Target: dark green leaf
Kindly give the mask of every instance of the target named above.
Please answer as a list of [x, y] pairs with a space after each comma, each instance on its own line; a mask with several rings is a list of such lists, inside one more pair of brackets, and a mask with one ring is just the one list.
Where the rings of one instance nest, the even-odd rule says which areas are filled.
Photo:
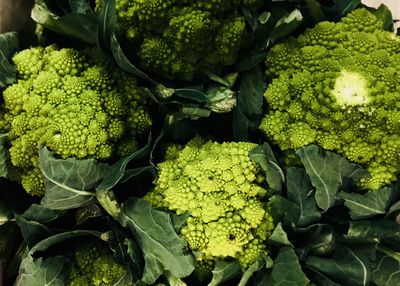
[[72, 268], [72, 263], [73, 262], [62, 256], [58, 256], [52, 257], [45, 259], [40, 258], [34, 260], [32, 256], [29, 256], [23, 260], [20, 267], [20, 272], [15, 285], [18, 286], [41, 286], [45, 285], [50, 286], [63, 286], [67, 284], [68, 276]]
[[378, 248], [377, 265], [372, 274], [372, 279], [375, 284], [381, 286], [396, 286], [400, 285], [400, 254], [387, 249]]
[[129, 228], [133, 233], [143, 252], [145, 261], [145, 266], [142, 281], [146, 283], [151, 284], [157, 280], [159, 276], [167, 272], [176, 278], [182, 278], [191, 274], [194, 269], [194, 260], [192, 256], [185, 253], [186, 244], [176, 233], [170, 217], [167, 213], [154, 209], [149, 203], [142, 199], [136, 198], [132, 198], [124, 203], [122, 212], [119, 218], [120, 223], [124, 226]]
[[185, 224], [187, 219], [190, 215], [191, 214], [187, 213], [181, 215], [177, 215], [174, 213], [172, 213], [171, 216], [172, 222], [174, 226], [175, 231], [178, 233]]
[[371, 269], [373, 266], [373, 262], [375, 254], [375, 249], [374, 245], [359, 246], [350, 248], [339, 244], [331, 258], [325, 258], [313, 256], [309, 256], [306, 261], [306, 265], [324, 274], [329, 278], [343, 286], [352, 285], [361, 285], [365, 286], [370, 284], [371, 278]]
[[44, 207], [43, 205], [33, 204], [21, 215], [24, 219], [34, 221], [45, 224], [55, 220], [64, 214], [66, 212], [53, 210]]
[[243, 274], [238, 285], [239, 286], [246, 286], [249, 280], [253, 275], [256, 272], [260, 270], [266, 266], [266, 263], [273, 263], [270, 261], [272, 261], [270, 257], [266, 256], [262, 255], [264, 256], [259, 257], [253, 264], [249, 266], [245, 272]]
[[293, 247], [292, 243], [289, 240], [287, 235], [282, 226], [281, 222], [279, 222], [277, 226], [275, 228], [273, 232], [269, 238], [269, 243], [274, 245], [277, 246], [282, 246], [284, 245]]
[[6, 264], [7, 265], [12, 259], [14, 253], [13, 252], [18, 244], [21, 243], [20, 239], [20, 235], [19, 233], [20, 231], [16, 223], [12, 222], [7, 222], [1, 225], [0, 226], [0, 260], [1, 262]]
[[235, 65], [234, 68], [235, 71], [240, 72], [246, 71], [251, 69], [255, 67], [261, 63], [263, 61], [264, 61], [267, 54], [267, 52], [263, 51], [257, 51], [251, 50], [246, 54], [241, 57]]
[[291, 13], [286, 15], [280, 19], [270, 33], [270, 39], [273, 41], [277, 41], [277, 40], [285, 38], [298, 28], [303, 21], [303, 16], [299, 10], [295, 9]]
[[364, 194], [351, 193], [347, 193], [343, 192], [338, 194], [338, 197], [344, 200], [344, 204], [350, 211], [351, 218], [355, 220], [367, 218], [375, 216], [381, 214], [385, 214], [390, 205], [392, 205], [398, 196], [398, 191], [391, 188], [386, 187], [375, 191], [370, 191]]
[[389, 8], [383, 4], [382, 3], [376, 11], [374, 11], [374, 15], [380, 20], [381, 20], [383, 24], [383, 28], [388, 31], [392, 32], [394, 31], [393, 22], [393, 17], [391, 12]]
[[187, 88], [180, 88], [182, 89], [177, 89], [175, 90], [175, 94], [180, 97], [202, 103], [206, 103], [208, 102], [208, 98], [207, 95], [200, 90]]
[[309, 283], [308, 279], [301, 269], [300, 264], [296, 255], [294, 251], [291, 247], [285, 246], [280, 249], [280, 250], [278, 255], [274, 262], [270, 276], [265, 285], [268, 286], [281, 286], [285, 285], [296, 286], [303, 286]]
[[305, 0], [305, 2], [310, 13], [314, 21], [314, 22], [318, 23], [323, 21], [327, 21], [326, 16], [323, 12], [320, 5], [317, 0]]
[[134, 178], [140, 177], [144, 175], [144, 174], [148, 174], [152, 176], [151, 177], [155, 178], [157, 174], [155, 167], [151, 166], [145, 166], [147, 167], [142, 167], [131, 169], [126, 170], [123, 177], [119, 182], [121, 184], [126, 182]]
[[113, 35], [115, 35], [117, 27], [117, 18], [115, 4], [115, 0], [105, 0], [101, 2], [102, 6], [99, 16], [100, 25], [99, 26], [99, 40], [100, 44], [104, 46], [107, 50], [111, 50], [111, 40]]
[[294, 227], [297, 222], [299, 218], [300, 214], [299, 208], [294, 204], [283, 197], [279, 195], [274, 195], [270, 200], [271, 214], [275, 222], [282, 222], [283, 225], [291, 227]]
[[70, 13], [60, 16], [50, 11], [44, 0], [37, 0], [32, 10], [31, 16], [33, 20], [42, 25], [48, 29], [65, 36], [76, 39], [85, 43], [94, 45], [98, 43], [98, 37], [99, 21], [95, 14], [90, 10], [81, 10], [74, 4], [73, 8], [80, 12], [85, 12], [85, 14], [75, 13]]
[[387, 212], [385, 217], [388, 217], [393, 214], [398, 214], [398, 213], [400, 210], [400, 201], [398, 201], [392, 205]]
[[33, 247], [35, 244], [44, 239], [52, 235], [53, 233], [52, 231], [47, 228], [47, 227], [40, 223], [32, 220], [28, 220], [26, 219], [22, 216], [18, 215], [16, 215], [15, 219], [20, 229], [25, 242], [29, 248]]
[[308, 277], [310, 278], [311, 282], [315, 284], [315, 285], [332, 286], [342, 286], [339, 284], [334, 282], [320, 272], [316, 270], [311, 268], [306, 267], [304, 268], [308, 270]]
[[346, 237], [351, 238], [365, 238], [377, 241], [385, 240], [389, 240], [395, 243], [400, 245], [400, 225], [393, 220], [381, 220], [379, 221], [351, 221], [349, 229]]
[[249, 132], [257, 128], [261, 119], [263, 100], [263, 96], [266, 86], [265, 77], [264, 77], [260, 67], [256, 67], [240, 75], [240, 85], [235, 110], [234, 108], [233, 125], [234, 138], [238, 141], [248, 140]]
[[217, 286], [223, 283], [224, 282], [228, 281], [237, 277], [241, 274], [241, 270], [240, 265], [237, 260], [233, 261], [222, 261], [218, 260], [212, 272], [213, 274], [212, 279], [208, 286]]
[[69, 0], [69, 5], [72, 11], [72, 12], [80, 14], [86, 14], [91, 13], [93, 12], [91, 8], [90, 1], [84, 0]]
[[55, 158], [51, 152], [46, 148], [42, 148], [39, 152], [39, 166], [42, 172], [44, 178], [46, 189], [45, 195], [41, 203], [46, 207], [52, 209], [66, 209], [75, 208], [92, 203], [95, 198], [94, 190], [97, 184], [102, 180], [106, 173], [107, 169], [107, 165], [98, 163], [93, 159], [79, 160], [74, 158], [62, 159]]
[[142, 158], [150, 152], [152, 144], [151, 136], [149, 136], [148, 143], [142, 148], [138, 150], [130, 155], [123, 158], [119, 160], [113, 165], [107, 167], [108, 170], [105, 174], [103, 179], [100, 184], [96, 187], [96, 191], [99, 192], [109, 190], [113, 188], [120, 180], [124, 178], [126, 169], [128, 163], [134, 160]]
[[76, 210], [75, 221], [76, 219], [76, 225], [80, 225], [93, 218], [99, 217], [99, 216], [103, 215], [103, 212], [101, 208], [96, 204], [91, 204], [82, 207]]
[[[8, 33], [0, 34], [0, 88], [4, 88], [8, 85], [12, 84], [16, 82], [16, 68], [10, 62], [12, 55], [17, 51], [19, 47], [19, 43], [17, 33], [13, 32]], [[4, 152], [2, 147], [4, 143], [4, 134], [0, 134], [0, 160], [4, 159], [2, 154]]]
[[249, 152], [249, 155], [251, 159], [259, 164], [265, 173], [267, 183], [270, 188], [275, 192], [279, 192], [282, 188], [282, 184], [285, 180], [284, 174], [277, 161], [273, 152], [268, 143], [264, 143], [264, 144], [256, 147]]
[[288, 200], [297, 205], [300, 212], [300, 216], [296, 226], [302, 227], [318, 221], [321, 217], [321, 213], [317, 210], [313, 188], [311, 182], [304, 169], [296, 168], [289, 168], [287, 171], [287, 194]]
[[194, 120], [203, 117], [209, 117], [211, 112], [209, 111], [211, 110], [203, 108], [197, 107], [183, 107], [181, 110], [182, 113], [186, 116]]
[[336, 244], [334, 237], [334, 230], [332, 226], [327, 224], [315, 224], [306, 228], [298, 229], [296, 230], [297, 234], [296, 238], [297, 238], [299, 242], [296, 246], [296, 252], [301, 259], [303, 259], [310, 254], [319, 255], [325, 255], [329, 254], [333, 251]]
[[333, 20], [338, 20], [353, 10], [360, 6], [361, 2], [361, 0], [345, 0], [347, 1], [339, 0], [333, 0], [334, 5], [326, 7], [324, 7], [324, 12], [330, 16], [329, 18]]
[[326, 212], [334, 203], [336, 194], [343, 185], [343, 180], [348, 179], [357, 180], [367, 175], [367, 172], [344, 158], [332, 152], [327, 151], [325, 152], [319, 147], [315, 145], [309, 145], [297, 150], [296, 153], [299, 155], [307, 173], [310, 177], [312, 184], [316, 189], [316, 192], [315, 196], [317, 205]]

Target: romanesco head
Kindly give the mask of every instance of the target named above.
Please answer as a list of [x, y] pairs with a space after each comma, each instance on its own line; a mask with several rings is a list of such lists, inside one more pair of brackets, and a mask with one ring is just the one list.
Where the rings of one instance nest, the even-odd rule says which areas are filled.
[[369, 170], [371, 177], [362, 179], [359, 184], [364, 188], [375, 190], [395, 180], [400, 168], [400, 103], [400, 78], [399, 67], [400, 37], [383, 30], [383, 23], [370, 12], [365, 9], [358, 9], [345, 16], [339, 23], [322, 22], [307, 30], [296, 39], [291, 38], [273, 47], [266, 59], [266, 71], [272, 82], [265, 93], [265, 98], [269, 106], [269, 110], [261, 123], [260, 129], [283, 150], [294, 149], [313, 143], [337, 152], [353, 162], [361, 164]]
[[166, 160], [158, 165], [159, 173], [155, 189], [146, 195], [146, 199], [157, 207], [164, 207], [178, 214], [190, 214], [180, 233], [195, 253], [198, 260], [210, 263], [216, 260], [231, 257], [238, 259], [244, 269], [256, 260], [259, 255], [267, 252], [265, 242], [273, 228], [272, 218], [266, 208], [265, 196], [267, 191], [259, 184], [264, 179], [259, 165], [250, 159], [249, 152], [256, 144], [243, 142], [237, 143], [220, 143], [205, 140], [197, 136], [181, 149], [175, 146], [168, 150]]
[[113, 68], [111, 63], [97, 51], [91, 50], [80, 51], [73, 49], [59, 49], [55, 46], [43, 47], [34, 47], [17, 53], [13, 58], [18, 74], [18, 82], [5, 89], [3, 93], [4, 104], [1, 115], [2, 132], [8, 133], [10, 142], [10, 161], [21, 173], [21, 182], [27, 192], [33, 195], [43, 195], [44, 186], [38, 166], [38, 151], [43, 145], [62, 158], [74, 157], [79, 159], [92, 158], [104, 161], [128, 155], [138, 149], [138, 139], [147, 133], [151, 125], [151, 118], [147, 110], [148, 92], [137, 85], [136, 79]]
[[[146, 70], [162, 76], [168, 79], [177, 79], [187, 81], [200, 74], [203, 66], [210, 66], [218, 70], [225, 66], [231, 65], [236, 61], [238, 53], [242, 48], [246, 32], [243, 8], [254, 10], [260, 6], [260, 0], [196, 0], [192, 1], [172, 0], [116, 0], [117, 18], [123, 34], [130, 44], [130, 48], [134, 51], [134, 56], [138, 56], [141, 67]], [[102, 0], [96, 1], [97, 11], [102, 7]]]
[[75, 249], [73, 255], [73, 261], [74, 263], [73, 268], [69, 276], [69, 286], [109, 286], [114, 285], [123, 278], [126, 273], [126, 269], [114, 259], [109, 249], [103, 243], [96, 241], [82, 240]]

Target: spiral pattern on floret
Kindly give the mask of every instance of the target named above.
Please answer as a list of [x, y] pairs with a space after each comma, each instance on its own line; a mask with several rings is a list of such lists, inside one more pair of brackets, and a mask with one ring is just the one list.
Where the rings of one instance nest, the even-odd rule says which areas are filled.
[[399, 98], [400, 75], [398, 71], [400, 44], [400, 37], [383, 30], [383, 23], [366, 9], [357, 9], [341, 19], [339, 23], [321, 22], [312, 29], [308, 29], [296, 39], [291, 38], [273, 47], [266, 58], [266, 74], [273, 79], [264, 95], [269, 107], [268, 112], [261, 122], [260, 129], [283, 150], [296, 149], [309, 144], [318, 144], [324, 148], [337, 152], [351, 161], [363, 165], [371, 174], [371, 178], [361, 179], [360, 184], [363, 188], [375, 190], [394, 181], [400, 169], [400, 144], [396, 143], [400, 135], [400, 109]]

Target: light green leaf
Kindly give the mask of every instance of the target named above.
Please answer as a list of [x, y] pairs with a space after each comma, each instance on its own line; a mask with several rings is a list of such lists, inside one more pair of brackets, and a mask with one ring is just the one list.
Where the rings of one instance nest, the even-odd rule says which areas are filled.
[[339, 198], [344, 200], [344, 204], [350, 211], [351, 218], [355, 220], [369, 218], [381, 214], [385, 214], [387, 210], [394, 202], [398, 196], [398, 191], [388, 187], [387, 187], [374, 191], [370, 191], [364, 194], [351, 193], [347, 193], [343, 192], [338, 195]]
[[[0, 134], [0, 177], [7, 177], [8, 172], [7, 157], [7, 150], [5, 146], [7, 138], [7, 134]], [[0, 75], [0, 82], [1, 80], [1, 74]]]
[[342, 187], [345, 179], [357, 180], [367, 175], [367, 172], [344, 158], [332, 152], [327, 151], [325, 152], [319, 147], [315, 145], [309, 145], [297, 150], [296, 152], [300, 157], [305, 169], [311, 180], [312, 184], [316, 189], [316, 193], [315, 196], [317, 205], [326, 212], [334, 203], [336, 194]]
[[309, 280], [303, 272], [300, 265], [299, 261], [294, 251], [291, 247], [285, 246], [280, 249], [277, 257], [274, 262], [270, 276], [265, 285], [268, 286], [303, 286], [308, 284]]
[[275, 228], [273, 232], [269, 238], [269, 243], [270, 243], [277, 246], [282, 246], [284, 245], [293, 247], [292, 243], [289, 240], [287, 234], [284, 230], [280, 221], [277, 226]]
[[315, 198], [313, 188], [309, 178], [304, 170], [299, 168], [292, 168], [287, 169], [287, 196], [289, 200], [298, 206], [300, 212], [300, 216], [296, 226], [300, 227], [309, 225], [316, 222], [320, 220], [321, 214], [318, 210], [316, 206]]
[[124, 203], [122, 212], [119, 217], [120, 223], [131, 230], [144, 254], [145, 264], [142, 281], [149, 284], [154, 283], [162, 274], [169, 273], [176, 278], [183, 278], [191, 274], [194, 269], [194, 260], [192, 256], [185, 253], [186, 243], [176, 233], [170, 217], [168, 213], [154, 209], [149, 203], [142, 199], [136, 198], [131, 198]]
[[259, 164], [265, 173], [266, 179], [268, 185], [273, 191], [278, 192], [282, 189], [282, 183], [286, 180], [283, 172], [279, 165], [271, 148], [268, 143], [265, 143], [256, 147], [249, 152], [249, 155], [251, 159]]
[[39, 152], [39, 166], [42, 172], [44, 178], [46, 190], [45, 195], [42, 200], [41, 204], [47, 208], [52, 209], [66, 209], [75, 208], [93, 203], [95, 199], [95, 193], [93, 192], [97, 184], [102, 180], [106, 173], [107, 169], [105, 164], [98, 163], [93, 159], [79, 160], [74, 158], [62, 159], [55, 158], [52, 153], [46, 148], [42, 148]]
[[218, 260], [212, 272], [213, 274], [212, 279], [208, 286], [217, 286], [223, 283], [224, 282], [228, 281], [237, 277], [241, 274], [241, 270], [240, 265], [237, 260], [233, 261], [222, 261]]
[[[4, 88], [8, 85], [12, 84], [16, 82], [16, 70], [14, 66], [9, 61], [14, 53], [18, 50], [19, 46], [19, 42], [18, 40], [17, 33], [13, 32], [8, 33], [0, 34], [0, 88]], [[5, 143], [1, 143], [2, 139], [1, 139], [4, 135], [2, 134], [0, 138], [0, 147]], [[0, 150], [0, 160], [2, 160], [1, 153], [4, 152]]]

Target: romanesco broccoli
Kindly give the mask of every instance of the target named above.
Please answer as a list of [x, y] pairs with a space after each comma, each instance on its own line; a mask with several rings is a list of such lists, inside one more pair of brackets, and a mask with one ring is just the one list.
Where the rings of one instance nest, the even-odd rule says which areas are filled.
[[124, 277], [126, 273], [126, 271], [124, 267], [116, 262], [109, 250], [102, 243], [97, 241], [95, 242], [84, 240], [75, 248], [73, 258], [74, 265], [69, 277], [69, 286], [109, 286], [114, 285]]
[[307, 30], [296, 39], [291, 38], [273, 47], [266, 59], [267, 75], [273, 79], [265, 94], [269, 109], [261, 124], [260, 129], [283, 150], [294, 149], [313, 143], [318, 144], [325, 149], [335, 151], [356, 163], [365, 165], [372, 177], [361, 179], [360, 184], [363, 188], [375, 190], [395, 180], [400, 168], [400, 72], [400, 37], [383, 30], [383, 23], [366, 9], [361, 8], [350, 13], [338, 23], [322, 22]]
[[10, 86], [3, 91], [4, 104], [0, 118], [1, 133], [7, 133], [11, 146], [9, 150], [11, 163], [21, 174], [20, 181], [27, 192], [33, 195], [43, 195], [44, 185], [38, 165], [38, 150], [44, 146], [50, 149], [61, 158], [75, 157], [80, 159], [93, 158], [103, 161], [130, 154], [138, 149], [137, 139], [148, 131], [151, 124], [151, 118], [146, 108], [148, 97], [145, 89], [137, 86], [135, 79], [116, 69], [112, 68], [112, 64], [96, 50], [79, 51], [72, 49], [59, 49], [53, 45], [45, 48], [35, 47], [17, 53], [13, 58], [18, 74], [18, 82]]
[[[174, 0], [116, 0], [117, 19], [125, 38], [131, 43], [130, 47], [139, 58], [141, 66], [147, 70], [161, 75], [169, 79], [190, 80], [200, 72], [202, 66], [210, 66], [217, 69], [234, 63], [243, 44], [246, 33], [243, 9], [257, 9], [262, 1], [256, 0], [194, 0], [190, 1]], [[97, 0], [97, 9], [100, 9], [103, 1]]]
[[238, 259], [243, 268], [247, 268], [262, 254], [267, 252], [265, 242], [274, 227], [265, 199], [266, 191], [260, 184], [265, 180], [258, 164], [252, 161], [249, 156], [249, 151], [254, 148], [257, 144], [243, 142], [237, 143], [218, 143], [210, 141], [206, 142], [199, 137], [192, 140], [182, 149], [173, 145], [172, 149], [167, 151], [168, 159], [158, 165], [159, 173], [155, 189], [149, 193], [144, 198], [157, 207], [164, 207], [178, 214], [190, 214], [180, 232], [181, 236], [188, 242], [189, 246], [196, 254], [196, 258], [204, 270], [209, 268], [211, 262], [229, 257]]

